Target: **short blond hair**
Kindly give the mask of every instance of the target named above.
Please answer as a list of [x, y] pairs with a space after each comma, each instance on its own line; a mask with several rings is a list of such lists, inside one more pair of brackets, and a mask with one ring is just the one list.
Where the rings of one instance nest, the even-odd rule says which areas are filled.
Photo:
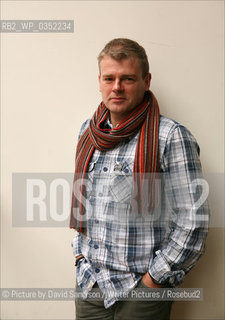
[[139, 59], [142, 71], [142, 74], [143, 80], [149, 72], [149, 64], [147, 55], [144, 48], [141, 46], [135, 41], [125, 38], [116, 38], [107, 43], [100, 53], [99, 54], [97, 59], [98, 59], [99, 72], [101, 72], [100, 66], [102, 59], [106, 56], [108, 56], [114, 59], [120, 61], [118, 60], [127, 59], [132, 57], [136, 57]]

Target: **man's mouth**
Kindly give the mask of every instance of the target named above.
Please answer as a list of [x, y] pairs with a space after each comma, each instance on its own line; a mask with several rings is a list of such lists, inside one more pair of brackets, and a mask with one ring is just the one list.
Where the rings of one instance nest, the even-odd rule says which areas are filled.
[[122, 97], [113, 97], [109, 100], [112, 100], [116, 102], [124, 101], [126, 99]]

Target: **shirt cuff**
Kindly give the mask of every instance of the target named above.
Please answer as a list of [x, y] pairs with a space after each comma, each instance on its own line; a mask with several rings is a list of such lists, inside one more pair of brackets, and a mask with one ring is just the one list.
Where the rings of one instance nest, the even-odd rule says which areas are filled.
[[159, 250], [158, 250], [151, 266], [150, 265], [149, 273], [152, 279], [154, 279], [155, 283], [160, 284], [164, 286], [175, 287], [182, 283], [184, 279], [185, 273], [183, 270], [176, 270], [172, 271], [171, 268], [169, 264], [164, 257], [161, 251]]
[[82, 254], [81, 250], [81, 246], [80, 235], [78, 232], [73, 239], [71, 243], [71, 245], [73, 249], [73, 253], [75, 257], [76, 257]]

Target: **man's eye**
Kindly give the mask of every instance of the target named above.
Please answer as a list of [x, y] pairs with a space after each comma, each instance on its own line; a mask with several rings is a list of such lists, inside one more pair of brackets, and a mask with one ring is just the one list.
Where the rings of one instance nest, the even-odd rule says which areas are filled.
[[113, 79], [109, 77], [108, 77], [104, 79], [106, 82], [111, 82]]
[[135, 80], [132, 78], [128, 77], [124, 79], [128, 81], [130, 82], [133, 82]]

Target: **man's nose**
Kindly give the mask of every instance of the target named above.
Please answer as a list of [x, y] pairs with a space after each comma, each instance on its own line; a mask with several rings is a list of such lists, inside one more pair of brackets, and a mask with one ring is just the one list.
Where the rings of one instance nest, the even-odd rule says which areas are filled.
[[114, 82], [113, 89], [115, 91], [122, 91], [123, 90], [121, 80], [120, 79], [116, 79]]

